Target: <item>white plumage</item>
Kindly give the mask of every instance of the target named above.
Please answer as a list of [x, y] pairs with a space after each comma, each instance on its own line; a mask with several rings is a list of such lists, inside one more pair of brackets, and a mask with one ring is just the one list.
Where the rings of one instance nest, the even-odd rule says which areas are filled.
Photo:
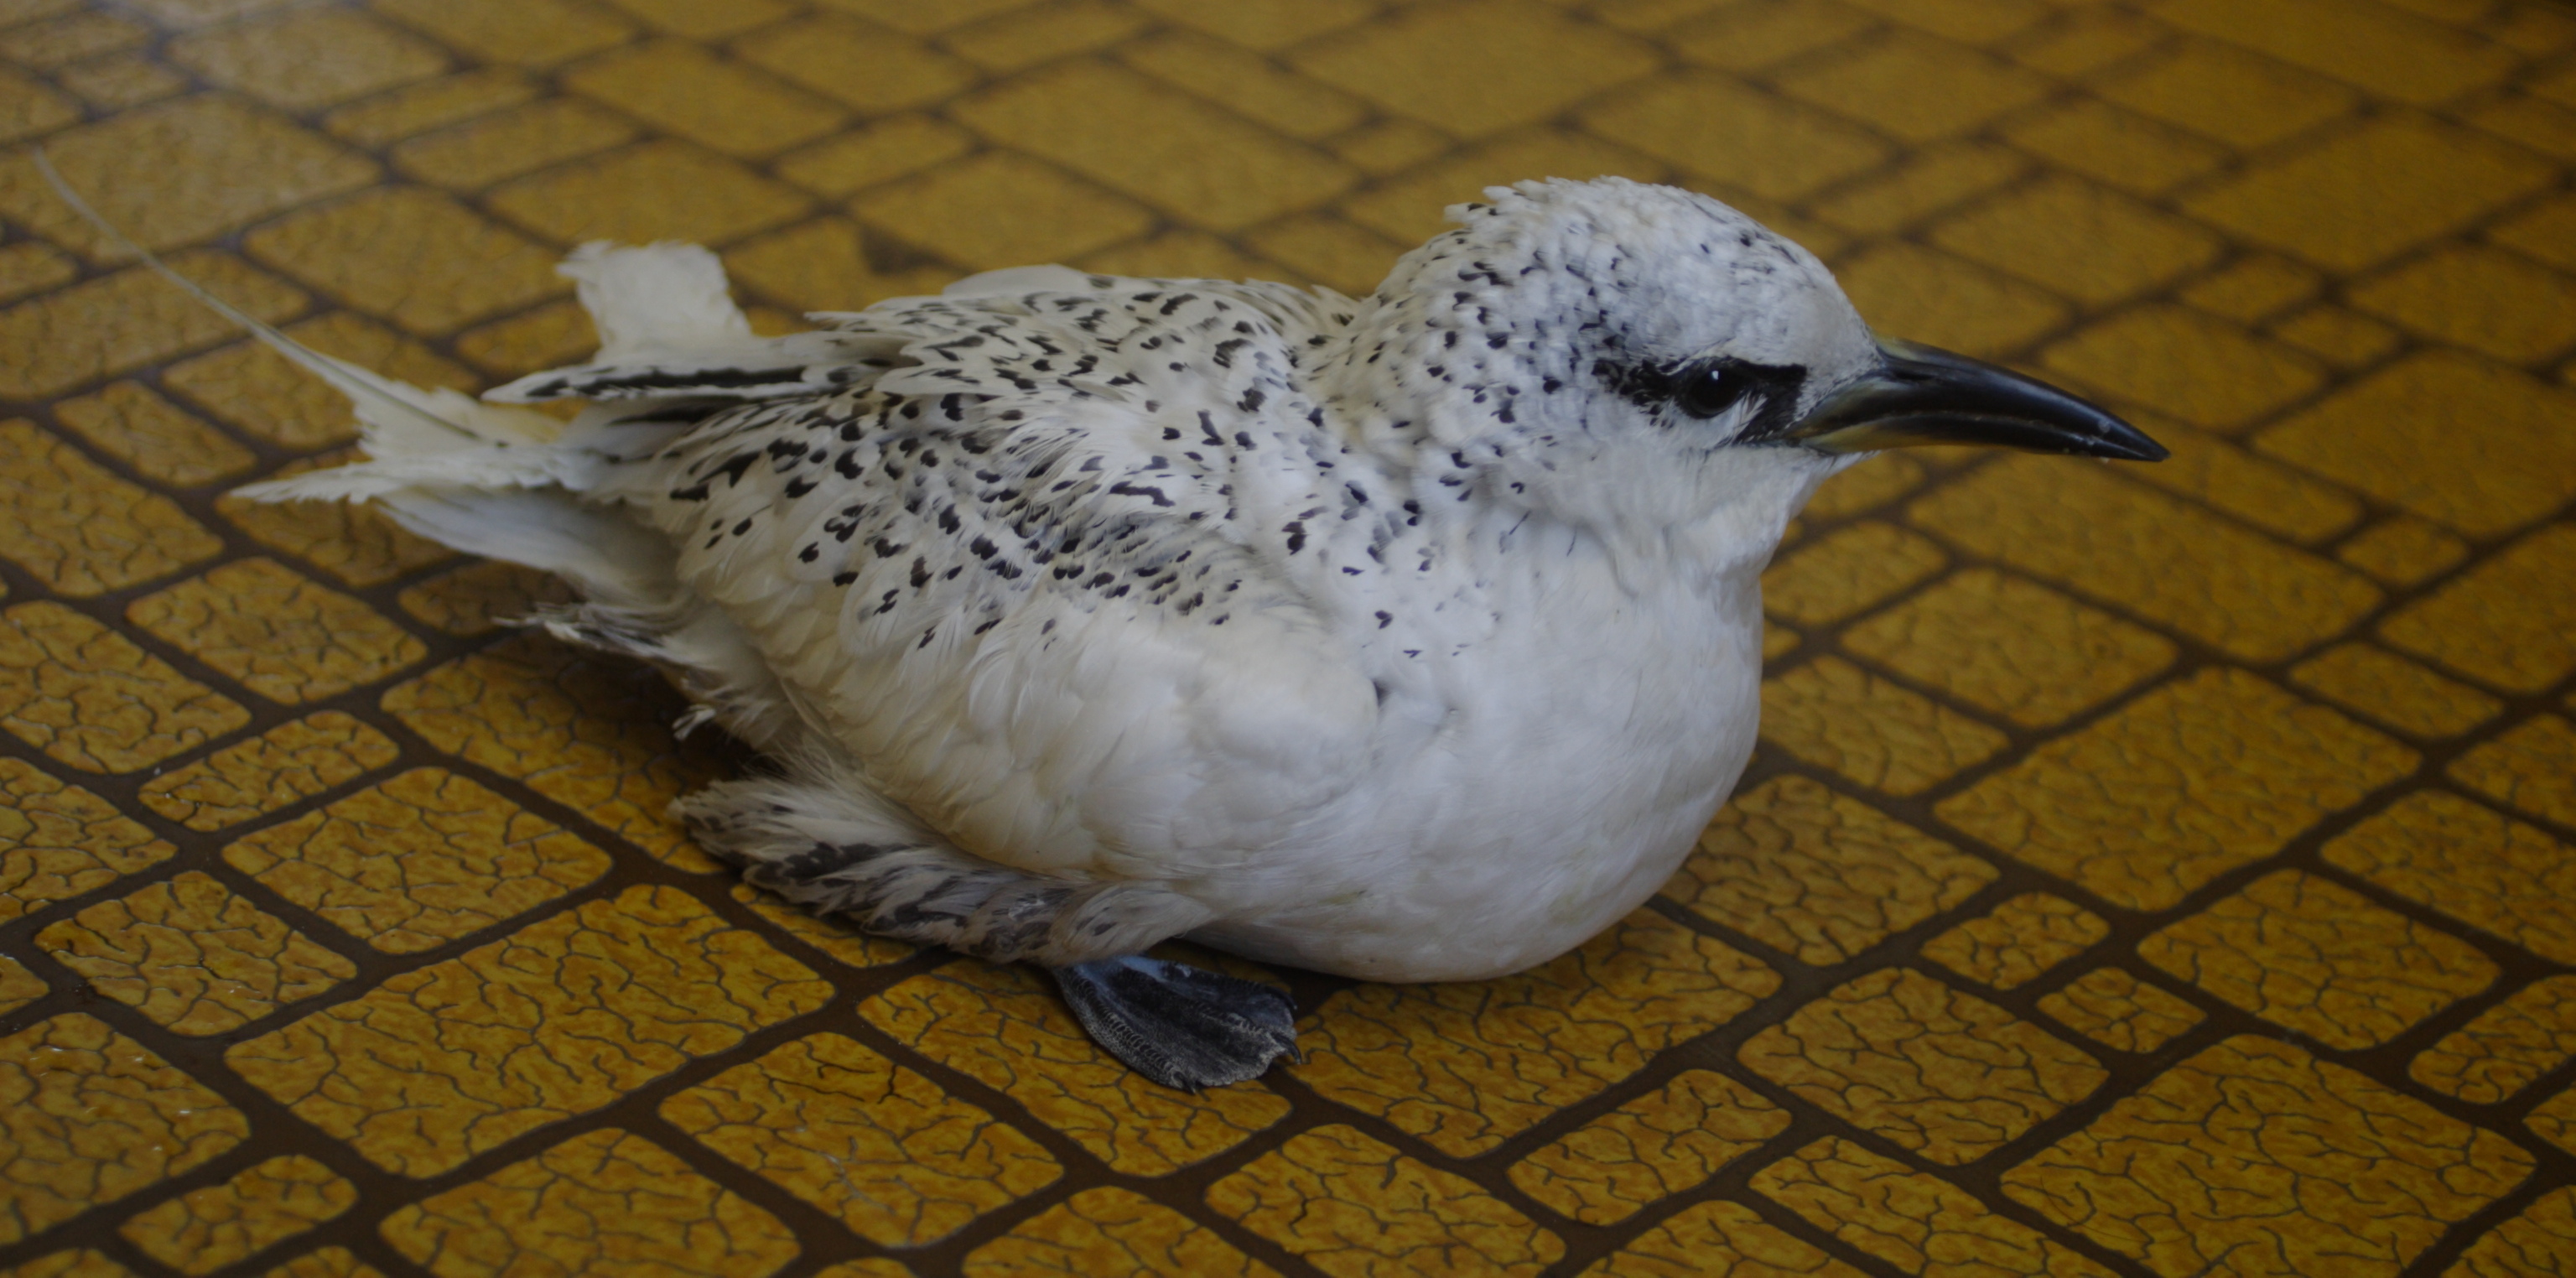
[[[362, 498], [450, 546], [562, 573], [588, 600], [542, 618], [558, 635], [661, 662], [710, 716], [783, 762], [784, 775], [714, 785], [679, 805], [704, 842], [778, 890], [899, 936], [1060, 968], [1118, 958], [1180, 933], [1259, 958], [1381, 980], [1453, 980], [1508, 973], [1574, 947], [1652, 894], [1726, 796], [1754, 744], [1760, 652], [1759, 575], [1790, 516], [1855, 447], [1974, 436], [1907, 382], [1813, 256], [1704, 196], [1611, 180], [1496, 188], [1362, 300], [1271, 284], [1119, 279], [1042, 266], [973, 277], [934, 297], [815, 317], [823, 332], [753, 337], [704, 249], [583, 247], [566, 265], [604, 338], [594, 363], [515, 381], [488, 400], [592, 399], [568, 429], [539, 414], [325, 368], [359, 401], [369, 461], [261, 487], [265, 498]], [[1076, 997], [1096, 1035], [1158, 1077], [1188, 1085], [1254, 1074], [1286, 1040], [1272, 1031], [1249, 1063], [1163, 1068], [1153, 1036]], [[2012, 378], [2023, 418], [2049, 418], [2061, 450], [2147, 456], [2113, 429]]]

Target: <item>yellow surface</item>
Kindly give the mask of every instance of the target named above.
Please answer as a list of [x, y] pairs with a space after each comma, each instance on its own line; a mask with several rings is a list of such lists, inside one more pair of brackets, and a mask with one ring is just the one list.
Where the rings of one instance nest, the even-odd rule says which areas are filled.
[[[1077, 1275], [2359, 1275], [2576, 1275], [2576, 65], [2576, 7], [2520, 0], [0, 0], [0, 1278]], [[239, 305], [325, 350], [419, 383], [474, 388], [587, 353], [595, 339], [551, 263], [593, 236], [712, 244], [764, 331], [1004, 265], [1281, 278], [1361, 291], [1484, 183], [1613, 172], [1717, 193], [1816, 249], [1884, 330], [2017, 363], [2114, 403], [2175, 448], [2159, 468], [1935, 451], [1876, 459], [1821, 492], [1770, 573], [1765, 743], [1741, 791], [1657, 901], [1573, 956], [1486, 984], [1388, 989], [1282, 972], [1304, 1009], [1304, 1062], [1198, 1097], [1155, 1089], [1101, 1056], [1039, 979], [814, 921], [731, 880], [662, 815], [669, 798], [744, 764], [713, 732], [674, 741], [659, 679], [502, 626], [561, 589], [527, 572], [459, 559], [362, 511], [246, 504], [229, 487], [346, 458], [346, 406], [109, 248], [52, 199], [26, 154], [38, 142], [110, 218]]]

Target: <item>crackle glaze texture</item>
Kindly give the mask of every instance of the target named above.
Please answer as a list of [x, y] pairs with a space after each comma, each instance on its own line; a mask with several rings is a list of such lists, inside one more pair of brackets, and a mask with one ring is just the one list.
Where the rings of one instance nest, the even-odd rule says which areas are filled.
[[[1526, 1275], [1556, 1278], [2181, 1278], [2185, 1275], [2576, 1276], [2576, 72], [2576, 7], [2531, 0], [0, 0], [0, 1278], [264, 1278]], [[763, 332], [1006, 266], [1275, 279], [1361, 292], [1487, 183], [1614, 174], [1710, 192], [1816, 250], [1880, 330], [2014, 364], [2112, 404], [2174, 449], [2155, 468], [1934, 450], [1879, 457], [1826, 485], [1766, 576], [1764, 742], [1736, 795], [1654, 901], [1563, 959], [1488, 983], [1381, 987], [1173, 950], [1294, 992], [1306, 1056], [1255, 1082], [1190, 1096], [1153, 1087], [1099, 1053], [1039, 976], [859, 934], [741, 886], [664, 815], [670, 799], [751, 762], [712, 730], [674, 738], [679, 701], [658, 677], [512, 628], [563, 588], [531, 572], [454, 556], [362, 510], [247, 503], [232, 488], [350, 457], [346, 405], [117, 252], [52, 198], [30, 158], [37, 145], [108, 217], [233, 303], [322, 350], [416, 383], [474, 390], [588, 355], [597, 339], [553, 263], [590, 238], [709, 244]]]

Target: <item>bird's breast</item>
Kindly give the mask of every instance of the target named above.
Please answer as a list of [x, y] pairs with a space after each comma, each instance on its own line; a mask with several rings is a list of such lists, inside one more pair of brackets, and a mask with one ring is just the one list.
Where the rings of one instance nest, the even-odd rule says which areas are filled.
[[1636, 601], [1606, 613], [1559, 612], [1528, 618], [1439, 663], [1438, 676], [1398, 686], [1382, 706], [1378, 767], [1310, 843], [1277, 858], [1295, 874], [1284, 897], [1218, 926], [1206, 938], [1251, 955], [1380, 980], [1474, 979], [1519, 970], [1574, 948], [1638, 905], [1669, 877], [1732, 786], [1754, 747], [1759, 691], [1759, 605], [1743, 600]]

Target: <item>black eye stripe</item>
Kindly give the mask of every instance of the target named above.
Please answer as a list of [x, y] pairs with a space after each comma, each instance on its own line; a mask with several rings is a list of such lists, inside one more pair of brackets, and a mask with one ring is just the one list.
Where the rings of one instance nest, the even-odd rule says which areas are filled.
[[1682, 414], [1701, 419], [1713, 418], [1749, 398], [1757, 403], [1754, 414], [1732, 441], [1738, 443], [1758, 443], [1774, 437], [1792, 424], [1808, 370], [1801, 366], [1763, 364], [1721, 357], [1680, 367], [1668, 379], [1671, 401]]
[[1765, 364], [1719, 357], [1667, 365], [1623, 364], [1607, 360], [1597, 361], [1593, 371], [1606, 388], [1644, 409], [1660, 410], [1669, 405], [1683, 418], [1704, 419], [1716, 417], [1749, 396], [1759, 401], [1754, 417], [1737, 436], [1735, 442], [1752, 443], [1772, 438], [1792, 423], [1808, 371], [1802, 366]]
[[1641, 407], [1652, 409], [1670, 398], [1672, 370], [1662, 366], [1616, 362], [1609, 358], [1595, 361], [1592, 371], [1606, 389]]

